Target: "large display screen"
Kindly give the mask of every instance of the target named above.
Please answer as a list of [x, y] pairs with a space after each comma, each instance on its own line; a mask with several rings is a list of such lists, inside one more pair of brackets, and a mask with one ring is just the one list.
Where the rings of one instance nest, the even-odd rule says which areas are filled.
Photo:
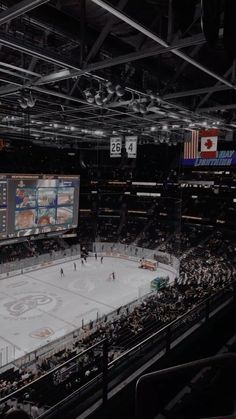
[[12, 238], [65, 230], [77, 227], [78, 221], [79, 199], [79, 192], [80, 180], [79, 176], [53, 175], [42, 175], [0, 174], [0, 239]]

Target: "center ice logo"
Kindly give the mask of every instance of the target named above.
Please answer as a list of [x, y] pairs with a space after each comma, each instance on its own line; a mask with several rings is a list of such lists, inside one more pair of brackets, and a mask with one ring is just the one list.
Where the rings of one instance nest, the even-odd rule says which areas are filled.
[[26, 313], [30, 313], [30, 317], [40, 316], [43, 314], [36, 312], [38, 308], [40, 311], [40, 306], [45, 306], [44, 311], [54, 311], [61, 304], [61, 300], [57, 296], [50, 294], [51, 295], [41, 294], [32, 294], [22, 295], [16, 298], [17, 299], [13, 301], [7, 302], [3, 304], [8, 314], [15, 317], [19, 317], [25, 315]]

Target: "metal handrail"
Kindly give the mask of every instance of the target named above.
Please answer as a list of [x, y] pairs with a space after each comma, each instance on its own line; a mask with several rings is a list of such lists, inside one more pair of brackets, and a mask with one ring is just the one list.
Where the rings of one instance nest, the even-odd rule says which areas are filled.
[[46, 378], [72, 362], [81, 357], [95, 348], [99, 346], [104, 345], [107, 340], [108, 339], [102, 339], [102, 340], [93, 345], [82, 352], [81, 352], [77, 354], [73, 357], [61, 364], [57, 366], [43, 375], [31, 382], [0, 399], [0, 404], [1, 404], [14, 397], [19, 393], [26, 390], [34, 385], [38, 382]]
[[[208, 297], [204, 300], [200, 302], [197, 306], [191, 309], [154, 333], [150, 336], [139, 343], [106, 365], [109, 371], [119, 362], [127, 357], [130, 353], [134, 352], [139, 349], [144, 345], [149, 342], [157, 336], [162, 334], [165, 339], [167, 335], [165, 332], [171, 329], [172, 326], [179, 322], [193, 313], [198, 311], [201, 306], [205, 307], [208, 301], [209, 301], [214, 297], [221, 294], [222, 290]], [[14, 397], [18, 394], [24, 391], [33, 386], [40, 381], [50, 376], [57, 371], [63, 368], [77, 359], [83, 356], [90, 351], [99, 346], [103, 345], [107, 343], [107, 339], [103, 339], [82, 352], [77, 354], [68, 360], [61, 364], [57, 366], [40, 377], [1, 399], [0, 400], [0, 404], [1, 404]], [[48, 410], [53, 411], [57, 407], [61, 406], [65, 402], [80, 393], [88, 387], [100, 380], [104, 376], [100, 372], [98, 375], [85, 384], [61, 401], [57, 403]], [[232, 283], [231, 283], [223, 289], [227, 291], [227, 289]], [[43, 418], [46, 412], [42, 414]]]
[[227, 362], [236, 362], [236, 353], [227, 353], [229, 354], [218, 355], [194, 361], [187, 363], [164, 369], [156, 371], [151, 373], [145, 374], [139, 378], [136, 384], [135, 395], [135, 419], [140, 419], [144, 417], [144, 410], [142, 404], [142, 398], [143, 392], [147, 385], [150, 384], [155, 385], [161, 379], [171, 376], [177, 375], [186, 371], [189, 371], [196, 368], [202, 368], [207, 366], [220, 365], [224, 364]]
[[[156, 332], [139, 343], [130, 349], [121, 354], [121, 355], [114, 360], [109, 363], [109, 367], [113, 366], [114, 364], [131, 353], [137, 349], [142, 345], [151, 340], [156, 336], [164, 331], [167, 331], [173, 325], [190, 315], [194, 312], [198, 310], [200, 306], [205, 304], [213, 298], [211, 297], [218, 295], [222, 293], [222, 289], [220, 291], [208, 297], [204, 300], [203, 300], [196, 306], [166, 325], [164, 326]], [[228, 284], [229, 287], [232, 284], [236, 282], [232, 282], [232, 283]], [[227, 287], [223, 289], [227, 289]]]

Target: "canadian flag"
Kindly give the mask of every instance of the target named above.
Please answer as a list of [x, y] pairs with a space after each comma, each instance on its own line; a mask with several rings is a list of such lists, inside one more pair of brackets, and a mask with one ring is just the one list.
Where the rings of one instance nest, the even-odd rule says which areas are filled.
[[216, 158], [217, 154], [217, 147], [218, 137], [216, 136], [207, 136], [201, 138], [201, 152], [200, 154], [201, 158]]

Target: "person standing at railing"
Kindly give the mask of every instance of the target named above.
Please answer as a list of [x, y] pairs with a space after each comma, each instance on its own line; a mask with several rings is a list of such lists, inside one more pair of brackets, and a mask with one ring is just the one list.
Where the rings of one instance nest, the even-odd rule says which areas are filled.
[[35, 419], [39, 416], [40, 412], [39, 414], [39, 409], [37, 404], [36, 404], [32, 406], [31, 409], [31, 415], [32, 419]]

